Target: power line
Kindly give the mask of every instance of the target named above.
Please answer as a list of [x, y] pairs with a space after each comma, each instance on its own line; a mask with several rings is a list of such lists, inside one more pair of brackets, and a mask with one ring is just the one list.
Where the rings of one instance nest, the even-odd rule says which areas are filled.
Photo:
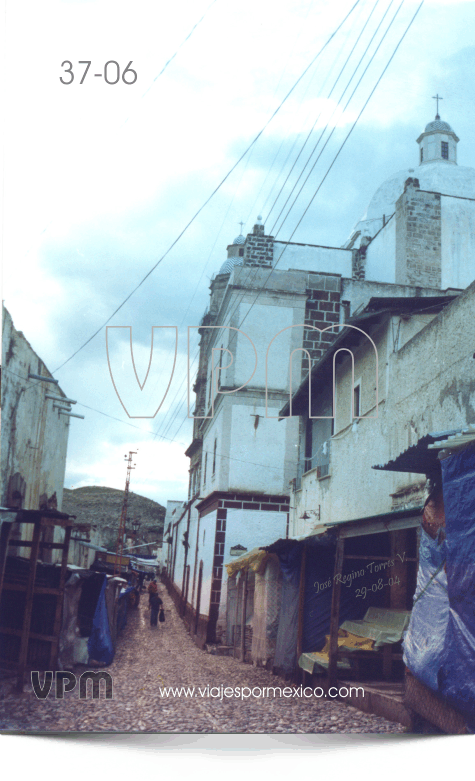
[[[337, 106], [338, 107], [344, 95], [350, 84], [366, 53], [367, 53], [372, 42], [387, 14], [390, 8], [394, 1], [395, 0], [391, 0], [391, 1], [382, 18], [377, 28], [363, 54], [358, 64], [354, 70], [352, 75], [349, 80], [343, 92], [338, 101]], [[231, 320], [233, 316], [244, 299], [246, 295], [246, 291], [244, 290], [236, 304], [233, 310], [229, 316], [229, 320]], [[358, 37], [357, 41], [345, 63], [345, 67], [348, 62], [349, 58], [353, 52], [356, 45], [360, 39], [361, 35], [367, 24], [376, 6], [374, 6], [367, 19], [363, 28], [363, 29]], [[327, 123], [326, 127], [320, 136], [311, 154], [308, 159], [306, 164], [303, 170], [304, 170], [309, 161], [314, 153], [325, 131], [328, 127], [329, 123]], [[288, 211], [286, 217], [282, 223], [277, 233], [279, 233], [282, 228], [284, 223], [291, 211], [295, 204], [297, 199], [295, 199]], [[253, 274], [248, 281], [251, 284], [256, 277], [259, 271], [259, 267], [256, 267]], [[344, 68], [340, 72], [328, 96], [329, 98], [332, 92], [338, 81]], [[259, 292], [259, 293], [264, 290], [267, 282], [267, 279], [263, 285]], [[325, 144], [325, 148], [333, 133], [334, 129], [330, 135]], [[276, 199], [277, 200], [279, 196], [283, 189], [285, 182], [281, 189]], [[383, 36], [378, 47], [380, 46], [385, 36]], [[302, 172], [297, 179], [297, 184], [303, 172]], [[318, 120], [320, 114], [319, 114], [314, 124], [315, 125]], [[374, 53], [369, 64], [370, 64], [375, 55]], [[364, 77], [365, 72], [369, 66], [367, 66], [363, 74]], [[345, 107], [345, 111], [348, 105], [349, 101], [348, 101]], [[284, 204], [284, 208], [289, 199], [288, 197], [286, 203]], [[308, 136], [304, 143], [304, 147], [308, 138]], [[272, 235], [275, 223], [271, 231]], [[359, 81], [357, 86], [358, 86], [362, 78], [362, 76]], [[355, 90], [350, 97], [353, 97]], [[275, 265], [279, 262], [280, 258], [279, 259]], [[300, 195], [301, 190], [298, 194]], [[302, 148], [301, 152], [303, 150], [303, 146]], [[294, 185], [294, 189], [295, 187], [297, 185]], [[336, 107], [334, 112], [335, 114]], [[282, 253], [280, 257], [282, 257]], [[282, 214], [282, 209], [281, 212]]]
[[[123, 420], [90, 406], [78, 401], [78, 405], [103, 416], [107, 418], [131, 427], [149, 435], [154, 433], [151, 431], [147, 430]], [[281, 469], [284, 467], [277, 467], [267, 464], [263, 464], [255, 462], [251, 462], [246, 459], [240, 459], [219, 453], [215, 453], [219, 457], [259, 466], [270, 469]], [[184, 447], [188, 446], [186, 442], [181, 442], [172, 438], [163, 436], [161, 437], [171, 443], [175, 443]], [[2, 370], [18, 377], [26, 382], [32, 382], [32, 381], [4, 367]], [[203, 453], [211, 453], [214, 451], [209, 451], [203, 450]], [[284, 463], [295, 463], [287, 459]], [[38, 386], [32, 385], [32, 387], [36, 387], [39, 390]]]
[[[380, 1], [376, 1], [361, 30], [332, 87], [326, 99], [329, 100], [338, 83], [344, 71], [370, 20]], [[269, 218], [283, 190], [295, 167], [323, 112], [320, 111], [301, 148], [289, 172], [272, 205], [266, 218], [266, 223]], [[361, 61], [365, 56], [374, 37], [374, 36], [364, 51], [361, 59], [350, 78], [345, 89], [339, 99], [332, 116], [333, 117], [345, 92], [352, 80]], [[270, 232], [272, 236], [274, 228], [278, 221], [282, 212], [285, 207], [303, 172], [302, 171], [283, 206]], [[374, 35], [378, 32], [393, 1], [392, 0], [381, 20], [376, 30]], [[322, 132], [310, 156], [312, 156], [326, 129], [328, 129], [329, 121]]]
[[[418, 12], [417, 11], [393, 52], [390, 59], [365, 103], [353, 125], [339, 149], [326, 173], [294, 230], [289, 239], [289, 243], [292, 238], [313, 201], [345, 144], [352, 132], [392, 60], [396, 53], [398, 48], [413, 22]], [[374, 59], [388, 32], [391, 28], [403, 4], [404, 0], [402, 0], [376, 48], [357, 84], [345, 106], [345, 111], [368, 69]], [[385, 12], [377, 28], [365, 50], [347, 85], [341, 96], [342, 98], [346, 91], [370, 46], [381, 26], [394, 1], [392, 0]], [[285, 246], [282, 252], [261, 288], [256, 295], [248, 311], [240, 323], [239, 328], [241, 328], [245, 320], [256, 302], [258, 297], [265, 288], [267, 283], [285, 251]], [[235, 305], [233, 310], [227, 319], [230, 319], [237, 310], [246, 295], [246, 291], [243, 291], [242, 295]], [[288, 216], [295, 204], [298, 197], [297, 195], [290, 207], [284, 220], [279, 230], [280, 231]], [[377, 4], [376, 2], [361, 32], [363, 32]], [[343, 70], [342, 68], [330, 92], [332, 92]], [[357, 44], [354, 45], [345, 63], [346, 65]], [[172, 419], [171, 424], [179, 412], [179, 408]], [[334, 128], [325, 145], [326, 146], [334, 131]], [[254, 271], [254, 277], [257, 275], [259, 268]], [[360, 32], [357, 42], [362, 37]], [[314, 163], [310, 173], [314, 168], [316, 163]], [[304, 183], [308, 180], [308, 175]], [[303, 188], [298, 192], [300, 194]]]
[[[343, 109], [345, 112], [349, 105], [381, 46], [387, 34], [391, 28], [405, 0], [401, 0], [401, 2], [365, 68]], [[280, 226], [276, 235], [280, 232], [288, 217], [293, 207], [298, 199], [310, 176], [333, 135], [337, 126], [334, 125], [330, 133], [312, 166], [304, 182]], [[327, 123], [306, 162], [275, 222], [272, 228], [271, 233], [274, 229], [283, 211], [309, 163], [326, 131], [329, 127], [329, 123]], [[362, 62], [381, 26], [394, 1], [392, 0], [389, 5], [362, 56], [339, 100], [341, 100], [349, 86]]]
[[192, 224], [244, 158], [261, 136], [309, 70], [362, 0], [357, 0], [336, 29], [330, 36], [296, 81], [262, 128], [237, 161], [214, 189], [164, 253], [113, 312], [93, 334], [58, 367], [54, 371], [59, 371], [93, 340], [97, 335], [113, 318], [150, 276], [176, 245]]
[[[387, 63], [354, 122], [339, 148], [325, 174], [313, 194], [297, 224], [290, 236], [287, 243], [289, 243], [297, 230], [322, 186], [349, 138], [355, 128], [365, 109], [395, 56], [402, 42], [407, 34], [424, 3], [424, 0], [422, 0], [411, 19], [408, 25], [400, 38]], [[250, 308], [241, 322], [239, 327], [241, 327], [246, 319], [260, 294], [261, 293], [281, 259], [285, 251], [285, 246], [279, 257], [267, 277], [262, 287], [258, 292]], [[404, 1], [403, 0], [396, 12], [396, 15]]]
[[[177, 55], [180, 50], [184, 45], [190, 38], [196, 29], [201, 23], [212, 7], [218, 0], [212, 0], [212, 1], [206, 10], [201, 18], [199, 19], [171, 57], [167, 60], [165, 64], [161, 70], [153, 80], [147, 90], [143, 93], [142, 98], [152, 89], [153, 85], [164, 72], [168, 66], [173, 60]], [[126, 122], [129, 120], [127, 118]]]
[[[201, 18], [194, 25], [191, 30], [172, 55], [166, 62], [162, 69], [154, 78], [152, 82], [140, 98], [141, 101], [150, 90], [158, 79], [164, 72], [168, 66], [175, 58], [180, 50], [189, 39], [204, 19], [213, 5], [218, 1], [216, 0], [212, 0], [212, 1]], [[38, 237], [44, 234], [52, 223], [53, 223], [55, 218], [53, 216], [39, 233]], [[128, 122], [132, 115], [129, 115], [119, 127], [121, 130]], [[29, 253], [34, 245], [34, 242], [25, 254], [25, 258]]]
[[[377, 0], [366, 20], [356, 40], [356, 41], [351, 50], [350, 53], [346, 59], [344, 64], [339, 73], [329, 93], [328, 98], [330, 97], [338, 82], [347, 64], [357, 45], [361, 38], [361, 37], [369, 22], [373, 13], [379, 2], [379, 0]], [[237, 301], [233, 310], [229, 316], [229, 320], [231, 321], [234, 314], [237, 310], [240, 304], [244, 298], [246, 294], [245, 290], [241, 296], [241, 298]], [[165, 430], [165, 432], [168, 431], [171, 425], [178, 415], [183, 406], [183, 400], [178, 408], [178, 405], [172, 420], [168, 426]], [[383, 16], [379, 26], [378, 26], [377, 30], [379, 30], [380, 26], [384, 20], [385, 17], [391, 5], [394, 0], [391, 0], [391, 3]], [[299, 157], [308, 140], [312, 131], [311, 131], [299, 153]], [[366, 48], [364, 54], [366, 54], [371, 43], [374, 37], [374, 35], [370, 42]], [[253, 278], [257, 275], [259, 269], [256, 269], [254, 273]], [[314, 127], [319, 118], [321, 114], [320, 113], [315, 121]], [[355, 71], [354, 71], [352, 76], [348, 84], [352, 82], [351, 81], [354, 75]], [[179, 430], [183, 424], [185, 419], [184, 418], [178, 430]], [[343, 93], [344, 94], [349, 85], [347, 85]], [[183, 399], [186, 394], [186, 391], [182, 398]], [[291, 169], [292, 171], [295, 164], [294, 164]], [[185, 380], [183, 380], [182, 385], [183, 385]], [[358, 67], [361, 62], [360, 58], [360, 62], [357, 67]], [[285, 181], [283, 185], [285, 187]], [[177, 393], [174, 397], [176, 398]]]

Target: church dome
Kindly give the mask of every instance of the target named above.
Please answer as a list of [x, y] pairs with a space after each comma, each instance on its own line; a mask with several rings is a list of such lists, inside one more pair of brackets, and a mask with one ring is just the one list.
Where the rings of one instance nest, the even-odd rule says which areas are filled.
[[443, 131], [452, 133], [453, 131], [450, 125], [446, 122], [439, 119], [436, 119], [427, 124], [425, 128], [425, 132], [438, 131]]
[[408, 169], [397, 172], [386, 180], [378, 189], [371, 200], [362, 221], [380, 218], [385, 214], [387, 219], [395, 212], [397, 200], [404, 191], [404, 185], [406, 180], [411, 177], [419, 180], [421, 190], [426, 190], [452, 196], [463, 196], [475, 199], [475, 168], [448, 165], [442, 161], [433, 161], [420, 166], [415, 169]]
[[371, 200], [365, 213], [353, 230], [344, 246], [349, 249], [364, 239], [372, 239], [396, 211], [396, 202], [403, 193], [405, 183], [408, 178], [418, 179], [421, 190], [439, 193], [443, 195], [458, 196], [475, 199], [475, 169], [457, 165], [457, 155], [456, 146], [459, 140], [451, 126], [437, 115], [435, 119], [427, 124], [424, 131], [417, 140], [419, 147], [419, 166], [393, 173], [377, 190]]
[[230, 274], [235, 266], [243, 266], [243, 257], [236, 256], [234, 257], [228, 257], [222, 265], [218, 273], [221, 274]]
[[240, 235], [234, 239], [233, 244], [236, 245], [243, 245], [245, 242], [245, 238], [242, 234]]

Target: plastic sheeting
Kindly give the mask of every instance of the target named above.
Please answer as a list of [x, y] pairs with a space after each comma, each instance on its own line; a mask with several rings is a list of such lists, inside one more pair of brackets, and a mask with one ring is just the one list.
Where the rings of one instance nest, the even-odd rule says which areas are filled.
[[274, 666], [284, 672], [292, 672], [296, 665], [299, 600], [299, 590], [301, 559], [303, 547], [297, 544], [282, 549], [276, 552], [279, 558], [282, 575], [281, 600], [274, 662]]
[[414, 675], [423, 683], [436, 692], [438, 688], [437, 676], [444, 643], [449, 611], [449, 602], [447, 588], [447, 578], [444, 568], [446, 557], [446, 543], [433, 540], [422, 528], [419, 552], [419, 565], [416, 588], [410, 622], [404, 641], [404, 662]]
[[82, 587], [84, 579], [83, 575], [79, 573], [75, 573], [70, 576], [65, 585], [64, 592], [62, 626], [59, 639], [58, 666], [60, 670], [69, 670], [76, 664], [80, 663], [86, 665], [89, 657], [87, 646], [88, 638], [80, 635], [78, 623], [78, 610]]
[[420, 548], [420, 562], [414, 608], [405, 641], [404, 661], [415, 676], [466, 716], [471, 729], [475, 729], [475, 498], [475, 445], [471, 446], [462, 451], [442, 460], [442, 471], [446, 524], [446, 540], [439, 544], [423, 531]]
[[117, 624], [117, 631], [121, 631], [127, 624], [128, 595], [134, 590], [134, 586], [129, 586], [120, 592], [118, 599]]
[[374, 649], [377, 650], [385, 644], [392, 644], [400, 642], [403, 634], [408, 624], [411, 612], [406, 610], [370, 607], [362, 620], [350, 620], [344, 621], [341, 625], [341, 629], [358, 637], [366, 638], [374, 641]]
[[89, 656], [91, 660], [102, 665], [108, 665], [113, 661], [114, 655], [114, 649], [110, 631], [106, 600], [106, 595], [107, 579], [104, 573], [104, 579], [94, 614], [92, 632], [89, 638], [88, 645]]
[[280, 579], [280, 570], [278, 562], [269, 557], [263, 573], [257, 572], [255, 578], [254, 605], [254, 613], [252, 621], [253, 634], [252, 639], [252, 661], [256, 664], [265, 666], [269, 660], [275, 657], [276, 641], [278, 628], [281, 584]]
[[440, 691], [454, 706], [468, 716], [475, 728], [475, 444], [470, 447], [442, 461], [443, 487], [446, 518], [447, 569], [448, 595], [450, 608], [444, 646], [438, 678]]

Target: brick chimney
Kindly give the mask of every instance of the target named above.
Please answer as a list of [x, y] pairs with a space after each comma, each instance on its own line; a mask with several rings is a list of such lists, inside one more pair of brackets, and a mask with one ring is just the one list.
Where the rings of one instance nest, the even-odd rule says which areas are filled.
[[396, 270], [395, 283], [440, 288], [441, 282], [441, 194], [421, 191], [418, 178], [407, 178], [404, 191], [396, 203]]

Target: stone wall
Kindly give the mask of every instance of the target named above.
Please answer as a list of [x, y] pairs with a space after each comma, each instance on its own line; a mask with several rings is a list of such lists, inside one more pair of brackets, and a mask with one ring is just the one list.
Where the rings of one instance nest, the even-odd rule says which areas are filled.
[[273, 261], [273, 252], [274, 238], [271, 236], [266, 236], [264, 232], [264, 225], [258, 222], [253, 229], [253, 233], [247, 235], [244, 250], [244, 265], [254, 265], [272, 267]]
[[[308, 350], [312, 363], [320, 358], [338, 333], [338, 328], [321, 333], [312, 329], [316, 328], [323, 329], [340, 322], [340, 295], [341, 277], [325, 274], [310, 274], [308, 278], [307, 298], [305, 313], [305, 325], [314, 327], [304, 329], [304, 336], [303, 347]], [[309, 369], [308, 357], [304, 354], [302, 362], [302, 378], [308, 373]]]
[[418, 179], [409, 178], [405, 184], [405, 190], [396, 203], [396, 283], [441, 288], [441, 194], [420, 191]]

